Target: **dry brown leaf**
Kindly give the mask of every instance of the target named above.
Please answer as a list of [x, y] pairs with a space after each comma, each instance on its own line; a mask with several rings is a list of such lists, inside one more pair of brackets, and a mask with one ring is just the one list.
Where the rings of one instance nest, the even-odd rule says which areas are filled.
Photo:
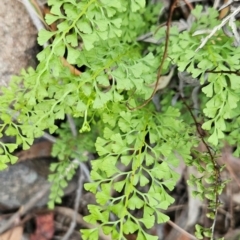
[[[188, 210], [187, 223], [187, 227], [193, 226], [197, 221], [199, 217], [201, 207], [202, 203], [200, 199], [196, 197], [195, 198], [192, 196], [192, 192], [197, 190], [195, 186], [191, 186], [187, 185], [188, 191]], [[187, 168], [187, 172], [188, 176], [187, 179], [189, 179], [190, 175], [193, 175], [197, 177], [201, 177], [201, 175], [197, 170], [195, 167], [189, 167]]]
[[23, 231], [23, 227], [21, 226], [17, 226], [19, 227], [16, 227], [12, 229], [11, 229], [4, 233], [0, 235], [0, 240], [21, 240], [22, 238]]
[[43, 142], [36, 143], [31, 146], [28, 150], [23, 150], [17, 153], [16, 155], [19, 159], [18, 158], [19, 163], [20, 161], [24, 161], [29, 159], [33, 159], [46, 157], [50, 157], [51, 155], [52, 146], [53, 144], [51, 142], [47, 141], [41, 141]]
[[30, 236], [30, 240], [51, 240], [54, 235], [54, 217], [53, 213], [50, 213], [46, 214], [38, 215], [36, 218], [36, 228], [35, 233]]

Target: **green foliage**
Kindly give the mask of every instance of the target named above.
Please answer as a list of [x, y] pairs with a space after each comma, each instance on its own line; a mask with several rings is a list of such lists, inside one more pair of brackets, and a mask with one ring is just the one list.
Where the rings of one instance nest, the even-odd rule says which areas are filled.
[[51, 192], [49, 196], [49, 200], [48, 204], [49, 208], [54, 208], [56, 202], [57, 203], [62, 203], [61, 198], [63, 197], [64, 193], [63, 189], [68, 186], [68, 181], [72, 179], [75, 173], [76, 168], [80, 165], [79, 164], [76, 160], [71, 162], [66, 160], [65, 161], [61, 161], [57, 163], [52, 163], [50, 167], [50, 170], [55, 173], [49, 175], [49, 181], [52, 183], [51, 188]]
[[[107, 114], [103, 116], [106, 126], [103, 133], [103, 138], [99, 137], [96, 142], [96, 149], [101, 158], [92, 162], [92, 167], [91, 178], [94, 182], [85, 184], [86, 189], [96, 194], [96, 199], [99, 206], [89, 206], [90, 215], [84, 219], [93, 224], [100, 221], [103, 231], [107, 234], [111, 233], [114, 239], [124, 239], [124, 235], [138, 231], [138, 239], [147, 239], [145, 229], [151, 229], [156, 221], [158, 223], [166, 222], [169, 218], [159, 211], [166, 208], [175, 200], [166, 192], [166, 189], [172, 191], [179, 177], [177, 173], [172, 170], [172, 166], [178, 166], [178, 161], [173, 152], [175, 150], [184, 157], [190, 158], [190, 154], [191, 140], [188, 134], [188, 127], [183, 124], [178, 119], [180, 112], [170, 106], [165, 113], [160, 115], [150, 112], [146, 109], [142, 109], [134, 112], [119, 110], [119, 117], [115, 119], [114, 127], [110, 129], [112, 123], [108, 124], [108, 118], [112, 118]], [[131, 212], [135, 210], [141, 210], [142, 214], [142, 218], [136, 218]], [[92, 234], [90, 230], [82, 230], [84, 239], [88, 239], [90, 234]], [[110, 197], [112, 193], [117, 192], [122, 193], [122, 197]], [[117, 217], [112, 222], [109, 218], [111, 212]], [[121, 165], [128, 167], [130, 170], [121, 171]], [[155, 160], [159, 155], [163, 156], [159, 162]], [[146, 135], [149, 135], [150, 143], [146, 142]], [[120, 232], [116, 232], [115, 226], [118, 226]], [[97, 191], [99, 185], [101, 190]], [[113, 106], [115, 110], [117, 106]]]
[[[210, 28], [212, 28], [221, 22], [219, 20], [215, 19], [218, 15], [214, 9], [210, 9], [208, 17], [202, 14], [199, 15], [198, 11], [201, 11], [201, 7], [197, 7], [192, 14], [199, 20], [192, 27], [191, 31], [185, 31], [176, 37], [174, 36], [170, 38], [171, 44], [169, 47], [170, 51], [169, 55], [178, 66], [178, 71], [186, 71], [192, 74], [193, 79], [197, 77], [200, 79], [200, 83], [205, 85], [202, 89], [203, 93], [209, 98], [203, 110], [204, 114], [208, 119], [203, 125], [203, 129], [210, 131], [211, 135], [209, 136], [208, 141], [215, 146], [219, 143], [219, 139], [225, 138], [224, 132], [227, 131], [227, 125], [229, 125], [229, 120], [235, 118], [239, 100], [238, 96], [240, 87], [238, 83], [238, 75], [230, 73], [238, 69], [239, 61], [239, 56], [240, 50], [232, 45], [233, 41], [226, 36], [222, 31], [218, 31], [215, 35], [204, 47], [204, 48], [195, 53], [195, 51], [200, 44], [202, 35], [192, 36], [192, 35], [196, 30], [205, 29], [210, 25]], [[176, 41], [178, 41], [178, 45], [175, 45]], [[183, 51], [186, 54], [182, 54]]]
[[[84, 218], [89, 223], [98, 224], [96, 228], [81, 230], [83, 239], [97, 240], [100, 228], [106, 234], [111, 234], [112, 239], [125, 239], [126, 234], [137, 233], [137, 240], [158, 239], [147, 232], [156, 224], [168, 221], [169, 217], [162, 213], [160, 209], [167, 209], [174, 201], [169, 192], [173, 190], [179, 177], [173, 169], [178, 166], [180, 156], [189, 167], [194, 165], [203, 177], [190, 176], [189, 184], [197, 185], [198, 189], [192, 195], [209, 200], [209, 218], [215, 218], [219, 195], [225, 185], [219, 181], [221, 169], [216, 163], [216, 153], [212, 151], [213, 147], [219, 151], [221, 141], [226, 140], [233, 145], [240, 142], [239, 125], [240, 121], [239, 102], [240, 85], [237, 74], [232, 74], [238, 69], [240, 50], [232, 45], [233, 41], [220, 30], [199, 51], [195, 51], [201, 42], [202, 34], [193, 34], [197, 31], [215, 27], [219, 23], [218, 14], [214, 9], [209, 8], [207, 13], [202, 14], [203, 8], [199, 5], [192, 12], [196, 19], [190, 30], [179, 33], [175, 27], [171, 27], [168, 51], [168, 57], [164, 61], [163, 73], [167, 73], [172, 65], [176, 65], [178, 71], [185, 71], [198, 80], [203, 87], [200, 95], [202, 112], [204, 116], [203, 128], [210, 136], [206, 139], [196, 132], [196, 127], [190, 113], [180, 100], [173, 108], [171, 102], [174, 92], [167, 87], [162, 93], [162, 113], [156, 112], [152, 102], [135, 111], [129, 110], [140, 105], [151, 96], [153, 89], [148, 86], [156, 81], [157, 72], [164, 50], [163, 44], [157, 45], [137, 42], [135, 38], [151, 29], [155, 34], [155, 39], [165, 37], [165, 28], [157, 29], [154, 25], [158, 22], [157, 15], [162, 6], [148, 4], [143, 0], [81, 0], [48, 0], [52, 13], [46, 16], [47, 24], [57, 23], [57, 31], [40, 30], [37, 43], [45, 47], [37, 56], [39, 63], [36, 69], [23, 70], [20, 77], [14, 77], [8, 88], [2, 88], [0, 116], [1, 135], [16, 137], [16, 143], [0, 143], [0, 170], [6, 168], [8, 163], [16, 162], [13, 152], [20, 144], [25, 150], [32, 144], [34, 139], [42, 136], [44, 132], [57, 133], [59, 137], [54, 146], [52, 154], [60, 161], [51, 165], [52, 174], [48, 177], [52, 184], [49, 205], [52, 209], [55, 203], [60, 203], [64, 188], [73, 176], [79, 159], [85, 160], [87, 151], [98, 154], [98, 158], [92, 161], [91, 182], [86, 184], [85, 188], [96, 195], [97, 205], [88, 205], [90, 214]], [[56, 120], [64, 120], [67, 113], [74, 119], [79, 132], [78, 136], [72, 136], [70, 128], [65, 122], [59, 129]], [[196, 238], [212, 237], [214, 228], [210, 230], [196, 225]], [[63, 57], [72, 65], [86, 70], [79, 75], [74, 75], [62, 62]], [[208, 151], [201, 153], [194, 149], [200, 141], [207, 141]], [[186, 89], [185, 94], [190, 98], [186, 101], [191, 103], [191, 91]], [[238, 144], [236, 154], [240, 152]]]

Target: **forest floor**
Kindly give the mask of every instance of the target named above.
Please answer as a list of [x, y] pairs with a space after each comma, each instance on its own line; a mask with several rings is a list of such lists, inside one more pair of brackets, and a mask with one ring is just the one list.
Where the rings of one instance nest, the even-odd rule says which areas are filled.
[[[49, 166], [51, 162], [56, 161], [51, 155], [52, 143], [44, 138], [36, 140], [29, 150], [17, 149], [16, 154], [19, 158], [18, 163], [5, 171], [0, 172], [0, 240], [18, 240], [22, 239], [39, 240], [61, 239], [82, 240], [79, 229], [92, 227], [84, 221], [83, 216], [88, 215], [87, 204], [96, 202], [92, 193], [83, 192], [78, 210], [74, 209], [74, 203], [78, 186], [78, 176], [74, 177], [65, 191], [65, 196], [62, 202], [53, 211], [47, 208], [48, 193], [49, 183], [47, 179], [49, 172]], [[36, 54], [41, 50], [37, 44], [37, 30], [23, 3], [17, 0], [2, 0], [0, 9], [0, 88], [9, 84], [11, 76], [19, 74], [22, 68], [33, 67], [37, 66]], [[170, 221], [164, 224], [157, 225], [149, 231], [160, 240], [187, 240], [194, 239], [194, 226], [197, 222], [207, 227], [212, 223], [205, 216], [207, 209], [207, 202], [203, 202], [192, 197], [190, 193], [193, 189], [186, 184], [187, 177], [191, 174], [198, 174], [194, 168], [187, 168], [182, 161], [180, 165], [176, 170], [181, 174], [181, 178], [171, 195], [175, 198], [175, 202], [165, 213], [170, 216]], [[240, 240], [240, 159], [233, 156], [233, 149], [226, 144], [223, 148], [218, 160], [219, 164], [226, 164], [225, 169], [222, 174], [222, 178], [231, 180], [227, 185], [220, 198], [222, 202], [216, 221], [215, 236], [223, 237], [227, 240]], [[33, 0], [44, 13], [48, 11], [47, 5], [37, 1]], [[208, 1], [197, 1], [206, 7], [213, 5], [215, 1]], [[125, 237], [130, 240], [137, 238], [133, 233]], [[76, 225], [70, 230], [74, 215], [76, 219]], [[195, 1], [186, 1], [191, 7], [195, 7]], [[111, 240], [108, 236], [101, 235], [102, 240]], [[4, 135], [2, 141], [13, 141]], [[168, 1], [163, 0], [167, 10]], [[90, 163], [85, 166], [90, 169]], [[221, 0], [219, 4], [224, 4]]]

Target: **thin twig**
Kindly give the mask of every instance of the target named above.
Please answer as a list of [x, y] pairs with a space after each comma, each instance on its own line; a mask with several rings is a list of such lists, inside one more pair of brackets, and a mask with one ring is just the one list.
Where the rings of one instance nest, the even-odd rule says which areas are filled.
[[54, 137], [46, 132], [45, 131], [42, 137], [48, 140], [53, 143], [56, 143], [57, 139], [57, 138]]
[[217, 215], [219, 204], [218, 184], [221, 184], [220, 166], [218, 164], [214, 159], [214, 155], [212, 154], [210, 146], [209, 146], [205, 140], [203, 135], [201, 132], [200, 128], [198, 127], [199, 125], [191, 109], [186, 102], [182, 96], [180, 95], [184, 105], [185, 105], [189, 112], [195, 124], [197, 132], [202, 142], [206, 148], [207, 150], [207, 152], [214, 167], [214, 172], [216, 180], [217, 181], [215, 186], [214, 187], [214, 191], [216, 195], [215, 198], [215, 204], [214, 215], [215, 215], [211, 229], [212, 233], [211, 238], [211, 240], [213, 239], [214, 230], [215, 228]]
[[234, 12], [226, 17], [227, 18], [224, 18], [220, 24], [213, 28], [213, 29], [209, 35], [204, 39], [203, 40], [199, 47], [194, 51], [197, 52], [206, 45], [207, 41], [219, 30], [232, 18], [236, 16], [240, 11], [240, 6], [237, 8], [236, 8]]
[[187, 0], [183, 0], [190, 10], [193, 10], [194, 9], [192, 4], [188, 1]]
[[[177, 5], [180, 6], [186, 5], [186, 1], [184, 0], [180, 1], [179, 1]], [[200, 2], [203, 0], [188, 0], [188, 3]]]
[[[234, 212], [234, 205], [232, 197], [230, 197], [229, 208], [231, 217], [230, 218], [230, 229], [233, 230], [235, 225]], [[233, 190], [233, 186], [231, 182], [230, 187], [230, 196], [232, 196]]]
[[[76, 137], [77, 135], [77, 129], [73, 119], [72, 116], [71, 116], [67, 114], [67, 117], [70, 128], [73, 136]], [[86, 164], [84, 164], [78, 160], [77, 161], [78, 161], [83, 172], [81, 173], [85, 173], [85, 175], [88, 181], [91, 182], [89, 170], [88, 169], [85, 165]], [[74, 160], [75, 162], [76, 160], [76, 159]]]
[[187, 206], [183, 204], [182, 205], [178, 205], [167, 208], [169, 209], [162, 211], [165, 213], [171, 212], [174, 211], [181, 210]]
[[87, 177], [88, 182], [93, 182], [90, 177], [90, 173], [89, 170], [84, 163], [80, 162], [80, 166], [82, 170], [85, 175], [86, 179]]
[[0, 234], [4, 232], [10, 228], [11, 227], [15, 225], [16, 221], [17, 220], [21, 217], [31, 209], [33, 208], [36, 203], [37, 202], [46, 195], [50, 188], [50, 186], [43, 186], [41, 190], [35, 195], [24, 205], [20, 207], [18, 211], [14, 214], [12, 216], [4, 225], [0, 227]]
[[186, 231], [180, 227], [170, 220], [168, 222], [169, 226], [170, 225], [177, 230], [185, 235], [189, 238], [193, 240], [197, 240], [197, 238]]
[[72, 216], [72, 220], [69, 228], [65, 235], [63, 236], [62, 240], [68, 240], [73, 232], [76, 225], [76, 221], [79, 207], [81, 195], [82, 195], [83, 186], [84, 176], [83, 171], [80, 166], [79, 172], [78, 187], [76, 194], [76, 196], [74, 206], [74, 211]]
[[136, 110], [140, 109], [148, 104], [151, 100], [155, 94], [159, 85], [160, 81], [162, 80], [161, 75], [162, 75], [162, 71], [168, 52], [169, 39], [170, 35], [170, 30], [172, 19], [173, 13], [175, 8], [178, 1], [179, 0], [172, 0], [170, 3], [169, 12], [166, 27], [166, 38], [165, 42], [163, 55], [161, 60], [160, 65], [158, 69], [157, 75], [157, 79], [155, 83], [154, 89], [150, 97], [146, 100], [139, 106], [135, 107], [131, 107], [128, 101], [126, 104], [129, 110]]
[[[70, 208], [62, 207], [55, 207], [54, 210], [56, 212], [59, 214], [63, 215], [67, 217], [71, 217], [74, 213], [74, 210]], [[89, 224], [90, 223], [84, 221], [83, 216], [81, 214], [77, 213], [76, 219], [77, 223], [85, 228], [89, 228], [89, 229], [97, 227], [99, 227], [99, 225], [95, 225]], [[103, 234], [102, 230], [100, 228], [99, 235], [102, 240], [111, 240], [112, 238], [108, 235]]]
[[67, 119], [71, 130], [73, 136], [76, 137], [77, 135], [77, 129], [73, 119], [72, 116], [71, 117], [68, 113], [67, 115]]
[[[78, 188], [76, 194], [75, 202], [74, 207], [74, 211], [72, 215], [72, 220], [69, 228], [65, 235], [63, 236], [62, 240], [68, 240], [72, 234], [76, 225], [77, 216], [81, 197], [83, 188], [84, 175], [86, 175], [87, 178], [90, 179], [90, 175], [89, 172], [84, 164], [77, 159], [74, 159], [72, 163], [75, 164], [76, 162], [77, 161], [79, 165], [79, 171]], [[73, 119], [68, 113], [67, 115], [67, 119], [72, 133], [73, 137], [77, 137], [77, 129]]]
[[220, 0], [215, 0], [214, 3], [213, 8], [217, 9], [220, 3]]
[[36, 11], [33, 6], [29, 1], [30, 0], [21, 0], [21, 1], [25, 7], [29, 14], [30, 18], [31, 18], [34, 25], [39, 32], [41, 29], [45, 29], [45, 27], [41, 20], [40, 19], [40, 18], [36, 12]]

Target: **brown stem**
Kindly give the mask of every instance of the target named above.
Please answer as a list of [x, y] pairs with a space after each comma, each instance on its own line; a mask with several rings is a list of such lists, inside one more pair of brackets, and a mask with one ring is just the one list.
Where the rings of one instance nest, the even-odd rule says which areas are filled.
[[161, 74], [165, 59], [166, 59], [167, 55], [169, 41], [170, 29], [172, 18], [175, 6], [176, 5], [178, 0], [172, 0], [170, 5], [168, 17], [167, 24], [166, 35], [166, 39], [165, 43], [163, 56], [159, 67], [158, 70], [157, 77], [157, 81], [156, 81], [154, 89], [151, 95], [142, 105], [132, 108], [128, 101], [126, 104], [129, 110], [137, 110], [143, 107], [149, 103], [156, 92], [158, 87], [161, 75]]
[[[208, 155], [209, 153], [210, 159], [214, 167], [214, 172], [216, 179], [214, 190], [216, 196], [215, 199], [215, 208], [214, 210], [215, 216], [212, 227], [212, 233], [214, 232], [214, 228], [216, 223], [216, 218], [218, 207], [219, 200], [218, 187], [221, 183], [220, 168], [216, 161], [215, 162], [214, 157], [211, 151], [210, 147], [206, 142], [202, 133], [199, 127], [198, 128], [199, 123], [197, 122], [196, 118], [193, 113], [191, 109], [186, 102], [182, 96], [180, 95], [184, 105], [185, 105], [189, 112], [191, 116], [194, 121], [196, 128], [200, 138], [207, 150]], [[213, 239], [212, 237], [211, 239]]]

